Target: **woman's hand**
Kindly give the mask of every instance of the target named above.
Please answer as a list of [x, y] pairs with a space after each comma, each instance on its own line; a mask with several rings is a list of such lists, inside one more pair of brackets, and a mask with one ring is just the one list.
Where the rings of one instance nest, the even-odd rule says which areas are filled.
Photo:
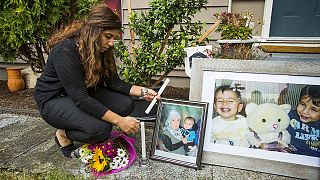
[[154, 98], [155, 96], [157, 100], [160, 100], [161, 99], [160, 95], [159, 97], [156, 91], [155, 93], [155, 91], [151, 89], [147, 89], [147, 91], [145, 95], [143, 96], [146, 101], [152, 101]]
[[161, 98], [162, 97], [158, 96], [158, 93], [152, 89], [150, 89], [148, 88], [135, 85], [134, 84], [130, 90], [129, 95], [134, 96], [138, 96], [142, 97], [147, 101], [152, 101], [155, 96], [157, 100], [160, 100]]
[[137, 133], [139, 130], [140, 120], [139, 122], [136, 118], [128, 116], [129, 117], [125, 117], [121, 118], [122, 119], [118, 121], [117, 126], [126, 133], [128, 134], [133, 133]]

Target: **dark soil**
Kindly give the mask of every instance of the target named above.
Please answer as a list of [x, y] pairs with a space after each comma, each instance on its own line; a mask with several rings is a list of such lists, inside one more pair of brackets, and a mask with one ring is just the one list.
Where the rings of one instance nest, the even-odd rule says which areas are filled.
[[7, 87], [7, 82], [5, 81], [0, 81], [0, 108], [13, 109], [25, 109], [36, 110], [37, 108], [36, 104], [33, 98], [34, 89], [27, 89], [20, 91], [14, 92], [10, 92], [8, 88]]
[[[15, 92], [10, 92], [7, 87], [7, 82], [5, 81], [1, 81], [0, 79], [0, 108], [13, 109], [36, 110], [37, 108], [36, 104], [33, 98], [34, 89], [26, 89], [21, 91]], [[177, 99], [184, 100], [188, 100], [189, 96], [189, 88], [179, 88], [168, 86], [164, 91], [162, 95], [163, 98]]]

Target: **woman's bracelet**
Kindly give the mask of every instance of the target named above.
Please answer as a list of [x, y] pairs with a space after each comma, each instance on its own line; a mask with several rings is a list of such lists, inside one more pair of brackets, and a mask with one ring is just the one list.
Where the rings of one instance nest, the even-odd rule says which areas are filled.
[[141, 95], [139, 96], [143, 97], [148, 94], [148, 88], [142, 87], [141, 90]]

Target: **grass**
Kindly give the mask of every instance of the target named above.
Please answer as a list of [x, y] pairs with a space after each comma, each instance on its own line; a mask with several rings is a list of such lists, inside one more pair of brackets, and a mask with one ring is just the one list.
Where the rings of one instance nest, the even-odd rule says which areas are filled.
[[60, 169], [54, 168], [55, 169], [51, 169], [44, 173], [32, 173], [28, 172], [11, 170], [5, 169], [0, 169], [0, 179], [3, 180], [48, 180], [68, 180], [72, 179], [76, 180], [80, 180], [89, 179], [84, 177], [79, 176], [75, 176], [69, 172]]

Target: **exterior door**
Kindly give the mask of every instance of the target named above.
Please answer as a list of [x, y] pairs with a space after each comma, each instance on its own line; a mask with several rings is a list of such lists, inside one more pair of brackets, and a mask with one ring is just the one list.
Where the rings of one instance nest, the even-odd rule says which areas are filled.
[[270, 33], [270, 37], [320, 37], [320, 0], [273, 0], [273, 4], [271, 22]]

